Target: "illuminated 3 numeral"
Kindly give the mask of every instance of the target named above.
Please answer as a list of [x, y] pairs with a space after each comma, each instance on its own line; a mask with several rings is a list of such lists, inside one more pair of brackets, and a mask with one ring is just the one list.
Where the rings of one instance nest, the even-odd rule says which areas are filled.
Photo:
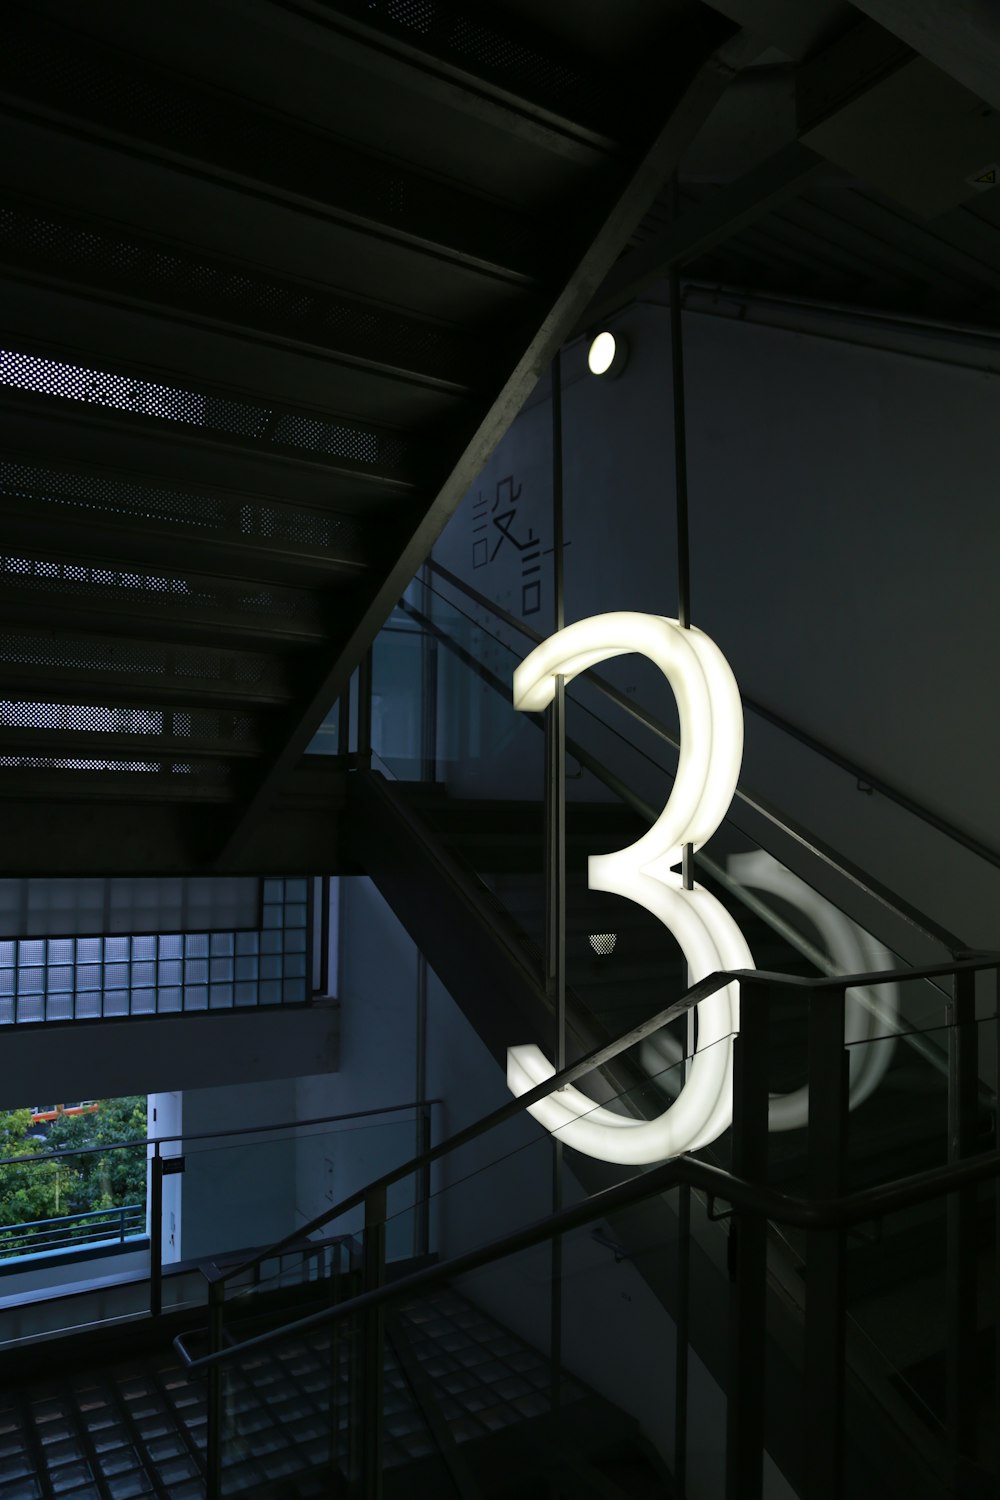
[[[727, 911], [704, 889], [685, 890], [677, 867], [685, 843], [699, 849], [713, 834], [726, 815], [735, 790], [742, 758], [743, 734], [742, 702], [731, 669], [716, 645], [698, 629], [682, 629], [675, 620], [640, 613], [616, 612], [579, 621], [545, 640], [514, 672], [514, 707], [523, 711], [539, 711], [553, 700], [558, 675], [568, 681], [593, 666], [620, 654], [641, 653], [661, 668], [676, 696], [680, 721], [680, 752], [674, 787], [656, 822], [639, 840], [621, 851], [588, 859], [589, 888], [623, 895], [657, 916], [676, 937], [687, 959], [691, 985], [714, 971], [755, 967], [743, 934]], [[577, 1089], [568, 1086], [529, 1108], [536, 1119], [581, 1153], [619, 1164], [648, 1164], [707, 1145], [727, 1129], [732, 1117], [732, 1040], [739, 1027], [739, 992], [734, 982], [698, 1006], [698, 1049], [677, 1099], [654, 1120], [635, 1120], [597, 1105]], [[554, 1069], [539, 1048], [529, 1044], [508, 1049], [507, 1083], [516, 1096], [554, 1075]]]

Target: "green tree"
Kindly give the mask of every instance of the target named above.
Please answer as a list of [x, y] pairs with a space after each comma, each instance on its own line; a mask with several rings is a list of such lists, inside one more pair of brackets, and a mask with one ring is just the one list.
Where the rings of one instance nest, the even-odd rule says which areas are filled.
[[[146, 1096], [130, 1096], [125, 1098], [99, 1101], [97, 1112], [76, 1116], [63, 1115], [51, 1124], [45, 1144], [27, 1139], [32, 1117], [29, 1109], [0, 1112], [0, 1157], [7, 1160], [0, 1168], [0, 1228], [146, 1202], [146, 1151], [142, 1143], [130, 1148], [95, 1153], [87, 1148], [145, 1141], [146, 1132]], [[0, 1231], [0, 1256], [18, 1252]], [[35, 1157], [20, 1165], [18, 1157]]]
[[[95, 1152], [64, 1158], [78, 1174], [79, 1184], [73, 1208], [80, 1211], [145, 1202], [147, 1165], [144, 1145], [131, 1148]], [[145, 1095], [98, 1101], [98, 1109], [94, 1114], [58, 1117], [48, 1132], [47, 1146], [52, 1151], [76, 1148], [118, 1146], [131, 1141], [144, 1142], [147, 1132], [147, 1105]]]

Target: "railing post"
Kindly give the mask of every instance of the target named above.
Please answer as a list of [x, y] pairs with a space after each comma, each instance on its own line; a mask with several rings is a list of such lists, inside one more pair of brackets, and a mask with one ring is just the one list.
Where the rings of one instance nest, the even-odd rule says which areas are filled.
[[[362, 1395], [360, 1416], [361, 1422], [361, 1488], [363, 1500], [382, 1500], [382, 1450], [384, 1351], [384, 1315], [382, 1306], [365, 1310], [362, 1329]], [[371, 1292], [380, 1288], [385, 1281], [387, 1193], [383, 1185], [368, 1190], [364, 1203], [363, 1258], [363, 1292]]]
[[372, 757], [372, 684], [373, 650], [370, 646], [358, 666], [358, 718], [357, 741], [357, 765], [363, 769], [370, 769]]
[[683, 1183], [677, 1188], [678, 1198], [677, 1214], [678, 1224], [675, 1312], [676, 1341], [675, 1361], [673, 1482], [678, 1500], [685, 1500], [687, 1492], [687, 1449], [690, 1321], [689, 1309], [690, 1291], [690, 1223], [691, 1191], [689, 1185]]
[[[429, 1203], [431, 1192], [431, 1164], [424, 1164], [416, 1174], [415, 1193], [414, 1255], [425, 1256], [429, 1255], [430, 1241]], [[418, 1104], [418, 1155], [422, 1156], [430, 1151], [432, 1143], [431, 1108], [430, 1104]]]
[[349, 679], [344, 688], [339, 699], [337, 756], [346, 758], [350, 752], [351, 683]]
[[162, 1245], [163, 1223], [163, 1160], [160, 1153], [160, 1144], [156, 1141], [150, 1166], [150, 1315], [155, 1318], [160, 1316], [162, 1309]]
[[[960, 1493], [962, 1460], [976, 1457], [976, 1419], [979, 1401], [976, 1341], [977, 1325], [977, 1189], [975, 1185], [952, 1192], [947, 1198], [946, 1359], [946, 1407], [956, 1491]], [[975, 972], [967, 969], [955, 974], [953, 1003], [949, 1006], [948, 1063], [948, 1161], [957, 1162], [975, 1152], [978, 1082], [978, 1039], [975, 1006]]]
[[[223, 1407], [222, 1394], [224, 1374], [221, 1364], [209, 1365], [207, 1376], [206, 1491], [206, 1500], [221, 1500], [222, 1493], [223, 1421]], [[208, 1301], [209, 1349], [213, 1354], [222, 1350], [223, 1339], [225, 1283], [219, 1279], [209, 1282]]]
[[[806, 1500], [840, 1500], [844, 1493], [844, 1391], [846, 1311], [844, 1232], [835, 1229], [811, 1230], [807, 1236], [805, 1346], [805, 1378]], [[810, 995], [808, 1083], [808, 1183], [811, 1198], [824, 1200], [839, 1197], [844, 1189], [847, 1138], [849, 1055], [845, 1047], [845, 989], [822, 989]]]
[[[730, 1230], [731, 1272], [729, 1373], [727, 1395], [726, 1500], [761, 1500], [763, 1487], [764, 1415], [764, 1358], [766, 1323], [766, 1220], [759, 1214], [734, 1212]], [[732, 1167], [735, 1174], [761, 1187], [766, 1183], [768, 1167], [768, 1072], [770, 995], [766, 983], [744, 979], [740, 983], [740, 1032], [734, 1044]]]

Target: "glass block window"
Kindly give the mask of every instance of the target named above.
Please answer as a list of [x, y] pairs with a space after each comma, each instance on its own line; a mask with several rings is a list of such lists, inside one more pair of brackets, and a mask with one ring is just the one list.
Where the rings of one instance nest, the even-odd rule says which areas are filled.
[[256, 931], [37, 938], [0, 941], [0, 1025], [304, 1003], [308, 999], [306, 966], [309, 880], [270, 878], [262, 882], [261, 925]]

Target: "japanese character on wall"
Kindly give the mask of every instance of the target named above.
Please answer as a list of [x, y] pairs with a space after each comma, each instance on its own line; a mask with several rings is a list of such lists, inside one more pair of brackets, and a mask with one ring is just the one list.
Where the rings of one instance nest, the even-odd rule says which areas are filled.
[[512, 474], [497, 481], [492, 502], [480, 490], [472, 503], [472, 564], [475, 569], [490, 565], [507, 544], [519, 555], [521, 570], [522, 616], [538, 613], [541, 607], [540, 543], [531, 526], [518, 520], [518, 502], [522, 493], [522, 486], [516, 483]]

